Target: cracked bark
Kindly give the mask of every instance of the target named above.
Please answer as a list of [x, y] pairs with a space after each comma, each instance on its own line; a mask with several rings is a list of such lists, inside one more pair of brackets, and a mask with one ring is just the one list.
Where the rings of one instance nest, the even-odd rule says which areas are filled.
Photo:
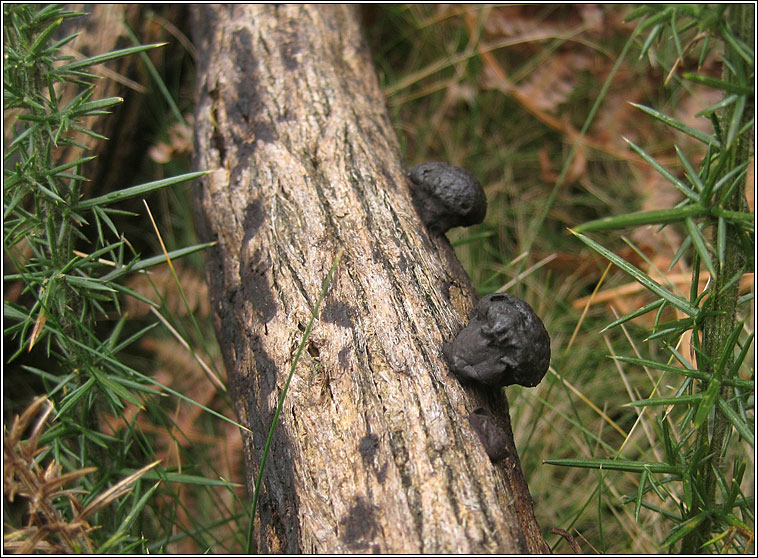
[[[345, 251], [292, 380], [266, 466], [254, 532], [260, 552], [346, 553], [355, 552], [408, 553], [546, 552], [512, 439], [505, 396], [460, 385], [445, 364], [439, 348], [462, 328], [476, 301], [475, 292], [447, 240], [429, 236], [413, 209], [397, 143], [362, 35], [355, 5], [193, 5], [192, 12], [194, 38], [202, 57], [199, 63], [199, 97], [196, 112], [195, 167], [214, 171], [199, 182], [197, 205], [200, 234], [219, 243], [208, 255], [207, 271], [217, 330], [239, 419], [251, 429], [244, 442], [248, 487], [252, 489], [276, 404], [323, 281], [340, 248]], [[508, 434], [508, 457], [493, 465], [466, 418], [477, 407], [488, 407]]]

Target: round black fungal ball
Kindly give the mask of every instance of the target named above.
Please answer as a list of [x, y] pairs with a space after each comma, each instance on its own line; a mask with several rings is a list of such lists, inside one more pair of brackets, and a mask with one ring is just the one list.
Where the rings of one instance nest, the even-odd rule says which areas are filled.
[[550, 338], [541, 320], [526, 302], [510, 294], [490, 294], [480, 300], [475, 318], [459, 333], [453, 341], [443, 346], [443, 352], [453, 372], [463, 381], [474, 381], [497, 387], [517, 384], [528, 387], [536, 386], [546, 374], [550, 360]]
[[500, 461], [508, 456], [507, 436], [505, 432], [497, 423], [495, 419], [483, 408], [478, 408], [468, 416], [469, 424], [477, 435], [485, 449], [487, 454], [493, 462]]
[[483, 222], [486, 213], [487, 203], [483, 189], [474, 175], [467, 170], [441, 162], [428, 162], [416, 166], [407, 173], [413, 184], [411, 195], [416, 210], [430, 232], [437, 235], [443, 234], [452, 227], [473, 225]]

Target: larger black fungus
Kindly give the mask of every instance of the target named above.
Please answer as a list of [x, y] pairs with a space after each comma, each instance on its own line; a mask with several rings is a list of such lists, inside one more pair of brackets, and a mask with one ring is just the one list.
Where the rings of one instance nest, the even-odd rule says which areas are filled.
[[417, 212], [428, 229], [432, 234], [441, 235], [451, 228], [459, 226], [468, 226], [483, 222], [486, 213], [487, 203], [483, 189], [474, 175], [467, 170], [441, 162], [429, 162], [418, 165], [407, 173], [413, 185], [411, 192], [412, 199]]
[[477, 314], [452, 342], [443, 345], [443, 352], [453, 372], [463, 381], [474, 381], [497, 387], [517, 384], [529, 387], [536, 386], [546, 374], [550, 360], [550, 342], [548, 334], [541, 320], [526, 302], [510, 294], [491, 294], [482, 298], [477, 307]]

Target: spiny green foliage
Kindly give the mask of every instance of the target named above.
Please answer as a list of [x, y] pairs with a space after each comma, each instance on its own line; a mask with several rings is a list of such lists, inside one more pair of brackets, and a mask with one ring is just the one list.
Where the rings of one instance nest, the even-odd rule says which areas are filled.
[[[19, 318], [18, 311], [26, 315], [11, 332], [18, 332], [19, 350], [28, 349], [46, 337], [48, 349], [67, 362], [77, 362], [78, 373], [110, 367], [87, 347], [96, 315], [106, 315], [103, 304], [110, 302], [118, 309], [118, 292], [125, 290], [115, 281], [137, 263], [137, 258], [125, 263], [125, 243], [114, 226], [111, 215], [123, 213], [108, 206], [118, 201], [196, 177], [197, 173], [133, 187], [90, 200], [81, 200], [81, 184], [84, 179], [78, 169], [91, 157], [83, 157], [57, 166], [52, 157], [55, 146], [79, 145], [69, 133], [73, 131], [99, 136], [81, 124], [83, 117], [107, 114], [103, 109], [122, 102], [118, 97], [91, 101], [94, 86], [88, 81], [95, 77], [84, 70], [93, 65], [151, 48], [157, 45], [138, 46], [74, 62], [59, 54], [60, 47], [73, 39], [74, 34], [50, 45], [50, 38], [63, 19], [80, 15], [55, 6], [48, 6], [35, 13], [34, 7], [7, 5], [5, 9], [7, 35], [5, 49], [4, 92], [5, 110], [16, 109], [13, 137], [5, 157], [11, 168], [5, 171], [4, 249], [20, 274], [7, 276], [6, 280], [22, 279], [36, 300], [29, 313], [18, 307], [5, 310], [14, 318]], [[79, 83], [82, 91], [62, 107], [59, 83]], [[80, 232], [89, 219], [96, 223], [98, 235], [93, 243]], [[111, 384], [106, 392], [117, 396], [111, 400], [118, 407], [120, 398], [135, 401], [117, 386]], [[73, 252], [77, 240], [92, 245], [89, 254], [81, 255]], [[117, 346], [118, 331], [106, 344], [103, 349]], [[109, 229], [118, 240], [110, 241], [105, 237]], [[98, 377], [98, 383], [109, 383], [106, 377]], [[31, 251], [31, 257], [24, 254], [22, 248]]]
[[[635, 503], [637, 518], [641, 507], [657, 510], [674, 523], [662, 546], [670, 548], [681, 543], [681, 552], [749, 552], [753, 541], [753, 499], [741, 490], [747, 459], [739, 454], [727, 462], [724, 458], [729, 444], [741, 438], [755, 448], [750, 399], [754, 389], [754, 376], [748, 357], [754, 338], [738, 315], [746, 311], [753, 297], [738, 298], [738, 280], [752, 267], [754, 248], [753, 215], [747, 211], [743, 190], [749, 161], [753, 130], [754, 54], [748, 43], [754, 34], [743, 23], [753, 21], [752, 7], [661, 5], [636, 9], [629, 18], [642, 18], [637, 31], [648, 31], [642, 46], [642, 55], [653, 55], [656, 43], [675, 44], [677, 61], [684, 57], [684, 46], [702, 42], [701, 61], [719, 39], [725, 47], [723, 79], [685, 72], [684, 79], [723, 90], [724, 100], [698, 113], [711, 119], [714, 131], [708, 135], [652, 108], [635, 105], [645, 113], [707, 145], [706, 156], [698, 166], [676, 150], [686, 178], [679, 179], [642, 148], [629, 141], [632, 148], [685, 196], [677, 207], [604, 218], [575, 227], [575, 236], [634, 278], [659, 298], [645, 310], [657, 313], [649, 340], [659, 344], [669, 356], [667, 363], [620, 356], [622, 361], [678, 375], [680, 383], [673, 397], [656, 397], [632, 402], [636, 407], [661, 408], [656, 430], [664, 453], [662, 462], [646, 463], [623, 460], [548, 460], [554, 464], [640, 472], [639, 491], [628, 500]], [[683, 258], [690, 258], [692, 272], [691, 289], [686, 295], [674, 291], [582, 233], [644, 225], [680, 226], [687, 234], [671, 265]], [[694, 369], [676, 348], [685, 334], [691, 334], [697, 365]], [[650, 502], [652, 496], [677, 502], [678, 513], [667, 513]], [[666, 321], [664, 311], [671, 306], [686, 317]], [[710, 275], [707, 289], [699, 291], [701, 272]], [[636, 312], [612, 323], [615, 328], [641, 314]], [[750, 381], [738, 378], [741, 370], [747, 371]]]
[[[148, 301], [119, 282], [129, 273], [165, 261], [165, 257], [140, 260], [119, 232], [112, 217], [126, 213], [110, 206], [116, 202], [197, 177], [204, 173], [193, 173], [136, 186], [86, 200], [81, 196], [82, 166], [92, 158], [84, 155], [68, 163], [57, 164], [54, 157], [56, 147], [69, 146], [84, 147], [74, 139], [75, 132], [102, 138], [83, 124], [83, 118], [107, 114], [107, 109], [123, 100], [117, 97], [93, 100], [92, 66], [160, 45], [138, 46], [78, 60], [61, 55], [61, 48], [77, 35], [55, 40], [54, 35], [64, 20], [81, 15], [54, 4], [45, 6], [8, 4], [4, 6], [4, 112], [11, 123], [4, 165], [4, 253], [15, 269], [3, 280], [23, 283], [23, 292], [16, 302], [4, 301], [5, 337], [17, 341], [17, 348], [6, 361], [6, 365], [25, 352], [40, 351], [55, 364], [50, 371], [25, 365], [27, 371], [40, 377], [55, 408], [55, 426], [44, 432], [39, 442], [47, 445], [38, 459], [51, 459], [64, 471], [82, 471], [95, 464], [99, 472], [81, 477], [79, 487], [88, 494], [85, 500], [94, 501], [113, 483], [156, 457], [145, 438], [129, 424], [115, 437], [100, 431], [97, 416], [105, 408], [120, 417], [128, 402], [144, 410], [149, 398], [159, 392], [150, 385], [156, 382], [120, 361], [118, 354], [151, 329], [152, 325], [123, 338], [125, 317], [116, 320], [110, 331], [103, 333], [102, 318], [120, 310], [119, 295], [133, 296]], [[92, 546], [102, 552], [128, 551], [143, 543], [128, 532], [147, 498], [140, 498], [139, 482], [130, 505], [122, 503], [115, 514], [97, 514], [90, 519], [103, 528], [91, 532]], [[52, 502], [71, 521], [73, 512], [64, 497]], [[97, 237], [88, 239], [82, 229], [94, 222]], [[77, 87], [79, 91], [64, 103], [65, 85]], [[197, 245], [168, 255], [177, 256], [204, 248]], [[142, 448], [135, 453], [133, 444]]]

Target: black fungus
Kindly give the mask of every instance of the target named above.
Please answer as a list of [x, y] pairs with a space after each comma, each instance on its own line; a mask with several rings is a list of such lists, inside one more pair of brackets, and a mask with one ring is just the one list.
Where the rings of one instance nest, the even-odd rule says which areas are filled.
[[451, 343], [445, 344], [442, 350], [453, 372], [463, 381], [474, 381], [497, 387], [517, 384], [528, 387], [536, 386], [546, 374], [550, 360], [550, 338], [541, 320], [526, 302], [510, 294], [491, 294], [482, 298], [477, 307], [476, 315]]
[[507, 436], [504, 430], [499, 426], [494, 418], [483, 408], [478, 408], [468, 416], [469, 423], [483, 445], [487, 454], [493, 462], [500, 461], [508, 456]]
[[407, 173], [413, 185], [411, 192], [412, 199], [417, 212], [428, 229], [432, 234], [441, 235], [451, 228], [459, 226], [468, 226], [483, 222], [486, 213], [487, 203], [483, 189], [474, 175], [467, 170], [441, 162], [426, 162], [415, 167]]

